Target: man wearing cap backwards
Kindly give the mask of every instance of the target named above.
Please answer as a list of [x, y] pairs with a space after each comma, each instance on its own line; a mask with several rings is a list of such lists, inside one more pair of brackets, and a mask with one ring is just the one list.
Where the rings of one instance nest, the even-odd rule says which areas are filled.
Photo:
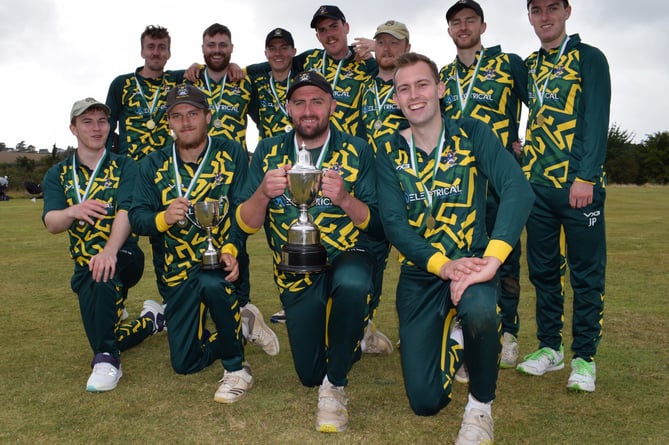
[[[533, 202], [532, 190], [514, 160], [487, 125], [475, 119], [454, 120], [442, 116], [439, 102], [445, 90], [433, 61], [419, 54], [407, 53], [397, 58], [394, 79], [395, 99], [411, 127], [396, 133], [377, 150], [378, 195], [383, 194], [383, 205], [379, 209], [387, 239], [400, 251], [401, 270], [396, 295], [404, 383], [411, 407], [418, 415], [434, 415], [450, 402], [454, 375], [464, 360], [471, 365], [469, 395], [456, 445], [492, 443], [494, 432], [491, 406], [495, 396], [499, 347], [499, 321], [496, 308], [498, 279], [497, 272], [519, 237]], [[488, 181], [499, 191], [500, 205], [492, 234], [488, 236], [485, 225], [487, 185]]]
[[[175, 135], [175, 142], [149, 155], [141, 164], [130, 214], [131, 225], [140, 235], [163, 235], [165, 256], [165, 317], [169, 325], [168, 338], [173, 369], [180, 374], [198, 372], [220, 358], [225, 370], [214, 400], [221, 403], [233, 403], [245, 397], [253, 382], [250, 367], [244, 361], [239, 302], [233, 283], [238, 277], [238, 264], [235, 257], [244, 244], [245, 234], [239, 230], [232, 216], [239, 202], [241, 187], [246, 176], [248, 165], [246, 153], [238, 143], [224, 138], [208, 136], [207, 132], [212, 116], [206, 96], [194, 86], [182, 84], [170, 91], [167, 98], [167, 116], [170, 127]], [[211, 229], [213, 246], [220, 250], [221, 269], [205, 269], [201, 267], [203, 253], [208, 245], [206, 231], [197, 226], [192, 204], [205, 201], [218, 201], [221, 206], [221, 221]], [[217, 332], [211, 333], [204, 327], [207, 312], [213, 321]]]
[[113, 390], [122, 376], [120, 352], [134, 346], [149, 336], [164, 329], [162, 306], [152, 301], [146, 301], [139, 318], [128, 323], [121, 324], [124, 302], [129, 289], [139, 281], [143, 273], [144, 255], [137, 243], [137, 237], [132, 235], [128, 217], [137, 170], [136, 164], [126, 156], [107, 152], [105, 146], [109, 132], [109, 108], [91, 97], [74, 103], [70, 116], [70, 130], [77, 139], [77, 150], [72, 156], [50, 168], [43, 179], [44, 200], [43, 221], [49, 233], [69, 232], [70, 253], [75, 263], [70, 287], [78, 295], [79, 305], [85, 331], [94, 355], [91, 366], [93, 370], [87, 382], [86, 391], [97, 392]]
[[[209, 135], [213, 137], [221, 137], [238, 142], [246, 150], [247, 113], [252, 102], [253, 86], [248, 76], [236, 81], [228, 78], [229, 65], [234, 46], [231, 40], [230, 28], [215, 22], [203, 32], [202, 51], [206, 65], [199, 67], [199, 74], [193, 84], [203, 92], [208, 100], [213, 119], [209, 126]], [[243, 333], [250, 343], [259, 346], [268, 354], [273, 356], [279, 354], [280, 346], [276, 334], [267, 326], [259, 309], [250, 302], [250, 264], [245, 244], [238, 254], [240, 276], [236, 283], [237, 293], [242, 309]]]
[[564, 368], [564, 355], [562, 334], [564, 313], [564, 294], [560, 279], [560, 226], [564, 227], [567, 260], [571, 285], [574, 292], [572, 334], [572, 370], [567, 383], [570, 390], [591, 392], [595, 390], [596, 368], [594, 359], [601, 336], [605, 288], [606, 248], [604, 211], [605, 193], [605, 174], [603, 168], [606, 153], [611, 93], [610, 73], [607, 60], [600, 50], [582, 43], [578, 33], [570, 36], [566, 33], [566, 22], [572, 13], [568, 0], [527, 0], [528, 16], [542, 47], [525, 60], [528, 69], [529, 111], [525, 145], [522, 160], [523, 169], [533, 188], [537, 199], [527, 224], [527, 258], [530, 279], [536, 289], [536, 315], [539, 349], [526, 357], [517, 369], [524, 374], [541, 375]]
[[[314, 49], [303, 52], [294, 58], [293, 66], [296, 71], [311, 70], [321, 73], [329, 82], [333, 90], [336, 103], [336, 109], [332, 116], [332, 121], [339, 130], [362, 138], [366, 138], [366, 131], [360, 120], [360, 100], [363, 90], [363, 86], [370, 75], [375, 75], [378, 69], [375, 61], [371, 58], [361, 61], [356, 59], [353, 47], [349, 47], [347, 39], [349, 31], [349, 26], [343, 13], [337, 6], [322, 5], [314, 14], [310, 24], [311, 28], [315, 29], [317, 38], [322, 45], [324, 49]], [[252, 75], [269, 71], [267, 63], [261, 63], [247, 66], [247, 74]]]
[[[481, 7], [475, 0], [460, 0], [449, 8], [446, 14], [449, 36], [453, 39], [457, 52], [455, 60], [441, 69], [440, 77], [445, 86], [445, 93], [442, 103], [445, 116], [456, 119], [469, 117], [480, 120], [488, 124], [507, 150], [514, 154], [514, 145], [520, 146], [518, 131], [522, 104], [527, 102], [527, 70], [521, 58], [515, 54], [501, 52], [501, 46], [483, 47], [481, 37], [487, 27]], [[500, 292], [498, 299], [502, 321], [502, 344], [500, 368], [515, 368], [518, 354], [517, 336], [519, 329], [518, 305], [520, 294], [520, 266], [521, 246], [519, 241], [500, 269]], [[491, 187], [487, 202], [487, 221], [488, 233], [492, 232], [500, 197]], [[460, 381], [467, 380], [464, 366], [456, 377]]]
[[[347, 399], [344, 388], [348, 382], [347, 375], [353, 364], [360, 356], [359, 344], [368, 310], [368, 300], [373, 293], [374, 259], [366, 250], [370, 237], [382, 236], [377, 210], [373, 153], [365, 141], [336, 129], [330, 118], [336, 107], [330, 83], [318, 72], [306, 71], [297, 75], [287, 94], [287, 110], [294, 127], [289, 133], [260, 141], [254, 154], [243, 195], [246, 200], [238, 209], [237, 216], [240, 227], [249, 234], [257, 231], [264, 225], [273, 253], [275, 280], [279, 288], [281, 301], [286, 311], [286, 324], [295, 368], [302, 384], [309, 387], [320, 386], [315, 428], [322, 432], [342, 432], [348, 427]], [[299, 147], [307, 149], [315, 166], [324, 171], [320, 190], [315, 203], [309, 211], [320, 230], [321, 240], [326, 249], [330, 270], [317, 274], [298, 274], [278, 271], [277, 266], [281, 259], [281, 248], [286, 243], [288, 227], [297, 219], [298, 209], [287, 201], [287, 173], [296, 160]]]

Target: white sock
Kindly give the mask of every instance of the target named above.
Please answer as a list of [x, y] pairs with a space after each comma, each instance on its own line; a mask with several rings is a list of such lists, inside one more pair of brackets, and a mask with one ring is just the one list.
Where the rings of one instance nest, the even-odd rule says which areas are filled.
[[465, 414], [469, 412], [473, 408], [486, 412], [487, 414], [491, 416], [491, 410], [492, 402], [484, 403], [479, 401], [473, 397], [471, 393], [469, 393], [468, 398], [468, 402], [465, 408]]
[[453, 326], [453, 327], [450, 334], [450, 338], [456, 341], [459, 345], [463, 346], [464, 345], [464, 341], [463, 332], [461, 325], [458, 323]]

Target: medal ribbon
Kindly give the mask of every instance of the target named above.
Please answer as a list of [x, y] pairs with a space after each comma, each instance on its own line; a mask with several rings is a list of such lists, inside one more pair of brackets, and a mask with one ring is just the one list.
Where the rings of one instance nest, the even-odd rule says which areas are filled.
[[[278, 106], [281, 111], [287, 118], [289, 117], [286, 109], [279, 97], [275, 87], [273, 76], [270, 72], [269, 84], [272, 94]], [[290, 81], [292, 70], [290, 70], [287, 78], [286, 91], [290, 88]]]
[[[226, 85], [227, 77], [227, 71], [222, 80], [220, 96], [219, 95], [218, 101], [213, 103], [216, 113], [216, 117], [221, 107], [224, 91]], [[210, 98], [212, 95], [212, 91], [210, 85], [208, 73], [207, 68], [205, 68], [205, 74], [204, 72], [205, 81]]]
[[410, 156], [411, 166], [419, 181], [423, 184], [428, 205], [428, 213], [431, 214], [433, 202], [432, 193], [437, 172], [441, 161], [443, 145], [445, 138], [445, 128], [442, 122], [442, 130], [435, 150], [437, 150], [433, 172], [431, 178], [431, 183], [429, 188], [427, 188], [427, 184], [420, 178], [420, 173], [418, 170], [418, 165], [413, 134], [411, 135]]
[[377, 119], [380, 120], [381, 118], [381, 112], [383, 107], [386, 103], [394, 91], [394, 85], [390, 88], [388, 92], [382, 102], [380, 101], [379, 92], [376, 80], [374, 81], [375, 99], [377, 107]]
[[202, 161], [199, 165], [195, 173], [185, 194], [182, 196], [181, 187], [181, 181], [180, 176], [178, 170], [178, 166], [176, 149], [176, 145], [177, 144], [173, 143], [173, 164], [176, 184], [177, 192], [179, 197], [183, 197], [188, 198], [201, 173], [203, 166], [207, 163], [210, 149], [211, 145], [211, 139], [209, 135], [207, 138], [207, 147]]
[[[324, 158], [328, 150], [328, 147], [331, 134], [328, 130], [328, 135], [325, 141], [322, 149], [318, 159], [315, 165], [316, 168], [319, 169], [321, 168]], [[299, 150], [298, 143], [296, 135], [294, 136], [295, 152], [295, 159], [297, 160], [299, 156]]]
[[134, 77], [136, 84], [137, 89], [140, 95], [148, 108], [149, 108], [150, 116], [153, 117], [154, 112], [160, 92], [162, 88], [162, 83], [158, 87], [154, 95], [151, 105], [149, 105], [148, 101], [145, 96], [140, 83], [136, 75]]
[[566, 34], [561, 45], [560, 50], [557, 56], [553, 61], [551, 69], [546, 78], [542, 87], [540, 89], [536, 81], [538, 75], [539, 63], [539, 54], [537, 54], [537, 60], [535, 61], [534, 72], [532, 77], [533, 81], [533, 86], [535, 90], [537, 99], [539, 103], [539, 107], [540, 109], [543, 105], [544, 96], [547, 85], [551, 75], [554, 71], [555, 65], [559, 60], [563, 54], [569, 40], [569, 36]]
[[480, 65], [484, 56], [485, 48], [482, 47], [475, 69], [471, 82], [468, 88], [466, 93], [463, 95], [462, 87], [459, 76], [457, 62], [457, 58], [455, 66], [456, 76], [456, 80], [458, 88], [458, 95], [459, 103], [461, 111], [461, 117], [465, 117], [465, 110], [469, 99], [479, 71]]
[[[340, 72], [343, 65], [343, 63], [346, 58], [346, 57], [339, 61], [335, 76], [332, 85], [332, 90], [335, 91]], [[327, 51], [324, 51], [323, 54], [321, 71], [324, 77], [327, 77], [326, 72]], [[348, 53], [347, 56], [348, 58]]]
[[72, 171], [74, 187], [78, 204], [86, 200], [89, 194], [91, 187], [95, 180], [98, 174], [103, 161], [106, 156], [106, 149], [100, 158], [97, 163], [90, 177], [87, 185], [83, 195], [84, 196], [80, 195], [79, 190], [78, 175], [77, 175], [75, 159], [78, 156], [73, 156], [72, 161]]

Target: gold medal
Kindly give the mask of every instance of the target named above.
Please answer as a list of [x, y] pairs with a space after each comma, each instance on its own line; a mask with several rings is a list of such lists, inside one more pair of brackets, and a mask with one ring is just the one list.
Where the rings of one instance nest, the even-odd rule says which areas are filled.
[[214, 122], [214, 127], [217, 128], [221, 128], [222, 126], [222, 121], [219, 119], [215, 119]]
[[545, 122], [545, 117], [541, 113], [537, 115], [536, 120], [537, 125], [541, 127], [544, 126]]
[[155, 120], [151, 119], [147, 121], [145, 125], [149, 130], [153, 130], [156, 126]]
[[287, 133], [291, 132], [293, 129], [292, 125], [289, 124], [285, 126], [284, 131]]
[[382, 128], [383, 124], [381, 120], [376, 120], [374, 124], [374, 128], [377, 130], [380, 130]]
[[431, 215], [429, 216], [428, 216], [426, 220], [426, 224], [427, 228], [431, 230], [434, 229], [435, 225], [435, 220], [433, 216]]

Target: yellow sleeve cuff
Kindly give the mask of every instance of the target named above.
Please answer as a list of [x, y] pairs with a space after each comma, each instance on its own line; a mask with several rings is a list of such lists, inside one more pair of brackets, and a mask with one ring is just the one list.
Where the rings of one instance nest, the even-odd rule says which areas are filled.
[[247, 234], [251, 235], [257, 232], [261, 228], [254, 228], [247, 225], [243, 220], [241, 216], [241, 209], [243, 205], [244, 204], [242, 204], [237, 207], [235, 214], [235, 217], [238, 224], [241, 230]]
[[484, 257], [489, 256], [495, 257], [503, 263], [511, 252], [513, 247], [504, 241], [500, 240], [490, 240], [486, 249], [484, 253]]
[[448, 257], [441, 253], [437, 252], [428, 260], [427, 267], [428, 272], [440, 277], [440, 271], [444, 264], [450, 261]]
[[371, 213], [368, 207], [368, 213], [366, 219], [361, 223], [355, 226], [359, 229], [362, 230], [366, 230], [369, 225], [371, 218]]
[[166, 232], [171, 226], [165, 222], [165, 215], [166, 211], [162, 211], [157, 214], [155, 218], [156, 228], [157, 226], [158, 231], [162, 232]]
[[588, 181], [577, 177], [575, 178], [575, 182], [577, 182], [586, 183], [591, 185], [595, 185], [595, 182]]
[[231, 255], [236, 258], [238, 254], [238, 250], [233, 244], [229, 243], [228, 243], [221, 247], [221, 253], [227, 253]]

